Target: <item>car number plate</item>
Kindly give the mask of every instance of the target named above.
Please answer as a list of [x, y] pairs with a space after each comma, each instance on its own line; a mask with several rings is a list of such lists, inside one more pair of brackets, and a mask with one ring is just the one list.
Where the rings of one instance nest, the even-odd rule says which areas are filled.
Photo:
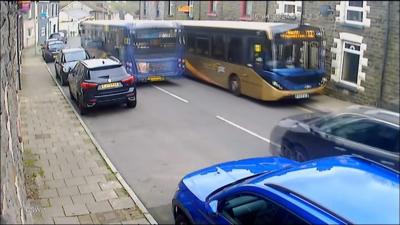
[[148, 76], [148, 81], [162, 81], [165, 79], [161, 76], [150, 76], [149, 78]]
[[115, 83], [109, 83], [103, 84], [99, 86], [99, 90], [103, 90], [108, 89], [117, 88], [122, 86], [121, 83], [117, 82], [113, 82]]
[[307, 93], [303, 94], [297, 94], [294, 96], [296, 100], [297, 99], [303, 99], [308, 98], [311, 96]]

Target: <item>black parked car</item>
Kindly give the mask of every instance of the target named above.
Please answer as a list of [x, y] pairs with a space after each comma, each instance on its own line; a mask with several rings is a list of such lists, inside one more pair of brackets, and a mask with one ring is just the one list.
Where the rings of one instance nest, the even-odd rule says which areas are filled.
[[56, 58], [55, 61], [55, 65], [54, 63], [56, 75], [60, 80], [61, 85], [66, 85], [68, 81], [68, 71], [74, 67], [78, 61], [88, 59], [90, 58], [87, 52], [82, 48], [71, 48], [67, 49], [62, 49], [60, 53]]
[[69, 85], [69, 90], [71, 98], [76, 101], [81, 114], [85, 114], [87, 112], [87, 108], [91, 108], [97, 105], [100, 105], [114, 103], [126, 103], [128, 108], [134, 108], [137, 102], [136, 93], [135, 76], [128, 74], [122, 64], [118, 61], [114, 59], [102, 59], [91, 59], [79, 61], [76, 65], [70, 72], [68, 77]]
[[49, 38], [54, 39], [60, 40], [61, 41], [65, 43], [66, 45], [67, 41], [66, 33], [62, 32], [55, 32], [57, 33], [52, 33], [49, 37]]
[[399, 170], [399, 113], [396, 113], [381, 109], [363, 106], [352, 106], [341, 112], [333, 113], [319, 113], [305, 114], [294, 116], [281, 120], [271, 133], [271, 147], [274, 155], [281, 155], [295, 160], [302, 161], [328, 156], [351, 154], [358, 155], [368, 158], [395, 169]]
[[50, 39], [43, 45], [42, 46], [42, 56], [46, 63], [54, 61], [57, 55], [65, 46], [63, 42], [62, 41], [54, 40], [50, 40]]

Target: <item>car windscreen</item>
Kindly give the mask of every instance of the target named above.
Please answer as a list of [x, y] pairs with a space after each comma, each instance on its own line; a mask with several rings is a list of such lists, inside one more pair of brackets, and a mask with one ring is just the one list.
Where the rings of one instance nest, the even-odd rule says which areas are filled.
[[90, 79], [94, 80], [97, 79], [107, 79], [112, 78], [121, 77], [127, 74], [127, 73], [124, 67], [120, 65], [116, 65], [118, 66], [99, 67], [101, 68], [90, 69], [89, 75], [90, 73]]
[[60, 49], [64, 47], [64, 44], [61, 42], [52, 42], [54, 43], [49, 43], [49, 48], [50, 50], [55, 49]]
[[87, 56], [85, 51], [81, 50], [83, 51], [77, 51], [66, 53], [64, 54], [65, 60], [65, 62], [69, 62], [82, 60], [86, 59]]

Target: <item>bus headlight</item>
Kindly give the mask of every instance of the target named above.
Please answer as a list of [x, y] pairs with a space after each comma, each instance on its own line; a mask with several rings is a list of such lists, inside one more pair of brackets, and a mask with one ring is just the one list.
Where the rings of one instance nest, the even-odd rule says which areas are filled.
[[272, 81], [272, 85], [280, 90], [283, 90], [283, 87], [276, 81]]
[[320, 82], [320, 86], [321, 86], [327, 83], [328, 79], [326, 77], [322, 77], [321, 81]]
[[140, 73], [145, 73], [149, 72], [149, 63], [143, 62], [138, 62], [140, 63], [136, 63], [138, 70]]

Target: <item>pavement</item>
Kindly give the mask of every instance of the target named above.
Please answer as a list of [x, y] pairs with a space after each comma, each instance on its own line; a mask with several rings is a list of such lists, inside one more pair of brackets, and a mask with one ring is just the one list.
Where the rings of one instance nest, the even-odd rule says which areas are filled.
[[20, 102], [22, 135], [23, 141], [23, 157], [25, 169], [26, 182], [30, 204], [32, 208], [28, 209], [32, 216], [35, 224], [143, 224], [156, 223], [137, 200], [133, 192], [125, 187], [107, 162], [103, 157], [90, 136], [86, 131], [72, 108], [50, 75], [47, 67], [39, 53], [35, 54], [34, 48], [24, 50], [23, 54], [22, 75], [22, 90], [19, 95]]

